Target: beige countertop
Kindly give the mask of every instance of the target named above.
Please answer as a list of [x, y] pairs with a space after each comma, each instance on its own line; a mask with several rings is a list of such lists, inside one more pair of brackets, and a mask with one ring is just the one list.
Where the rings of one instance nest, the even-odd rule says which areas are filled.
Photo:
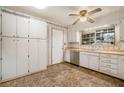
[[67, 50], [81, 52], [86, 52], [99, 53], [110, 54], [123, 55], [124, 55], [124, 50], [104, 50], [100, 49], [96, 50], [98, 49], [94, 49], [80, 48], [75, 48], [71, 47], [67, 47], [63, 49], [66, 51]]

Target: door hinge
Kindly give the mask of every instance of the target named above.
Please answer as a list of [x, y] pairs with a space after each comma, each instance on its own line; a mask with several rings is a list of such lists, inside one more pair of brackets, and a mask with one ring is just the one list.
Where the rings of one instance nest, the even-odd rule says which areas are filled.
[[28, 59], [30, 57], [28, 54]]
[[29, 43], [29, 40], [28, 41]]
[[28, 72], [31, 72], [29, 70], [28, 68]]

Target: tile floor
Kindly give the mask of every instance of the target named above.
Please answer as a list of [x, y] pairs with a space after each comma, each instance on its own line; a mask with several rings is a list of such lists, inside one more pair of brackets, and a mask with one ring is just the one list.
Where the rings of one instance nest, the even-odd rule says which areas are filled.
[[66, 63], [60, 63], [62, 64], [58, 64], [50, 66], [49, 66], [47, 70], [37, 73], [27, 76], [23, 77], [10, 81], [3, 83], [0, 84], [0, 87], [116, 87], [114, 86], [118, 87], [119, 86], [124, 87], [124, 81], [110, 76], [104, 75], [106, 74], [101, 74], [101, 73], [86, 69], [86, 68], [79, 67]]

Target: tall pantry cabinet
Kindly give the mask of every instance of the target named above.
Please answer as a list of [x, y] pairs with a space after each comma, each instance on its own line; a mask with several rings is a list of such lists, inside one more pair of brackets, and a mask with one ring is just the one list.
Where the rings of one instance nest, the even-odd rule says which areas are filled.
[[2, 13], [2, 37], [1, 35], [2, 41], [2, 49], [1, 47], [2, 53], [1, 51], [2, 55], [1, 70], [1, 79], [4, 80], [12, 79], [18, 77], [32, 73], [46, 69], [47, 65], [47, 23], [45, 22], [27, 17], [22, 16], [14, 14], [3, 12]]
[[2, 70], [1, 66], [2, 68], [1, 64], [2, 66], [1, 62], [2, 64], [1, 56], [2, 52], [1, 51], [2, 51], [1, 46], [1, 8], [0, 10], [0, 79], [1, 81], [2, 71]]

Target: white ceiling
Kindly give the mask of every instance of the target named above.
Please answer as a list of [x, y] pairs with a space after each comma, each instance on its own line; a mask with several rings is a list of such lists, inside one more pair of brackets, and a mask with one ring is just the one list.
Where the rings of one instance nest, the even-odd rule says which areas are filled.
[[81, 6], [49, 6], [44, 9], [38, 9], [31, 6], [8, 6], [6, 7], [20, 12], [21, 12], [29, 14], [35, 16], [39, 17], [55, 22], [59, 23], [66, 26], [71, 24], [75, 21], [77, 17], [71, 17], [67, 15], [70, 13], [78, 13], [80, 10], [85, 9], [89, 10], [89, 11], [99, 7], [102, 8], [102, 11], [98, 13], [91, 16], [91, 17], [95, 19], [96, 18], [112, 12], [119, 10], [123, 8], [124, 8], [124, 7], [120, 6], [83, 6], [85, 7]]

